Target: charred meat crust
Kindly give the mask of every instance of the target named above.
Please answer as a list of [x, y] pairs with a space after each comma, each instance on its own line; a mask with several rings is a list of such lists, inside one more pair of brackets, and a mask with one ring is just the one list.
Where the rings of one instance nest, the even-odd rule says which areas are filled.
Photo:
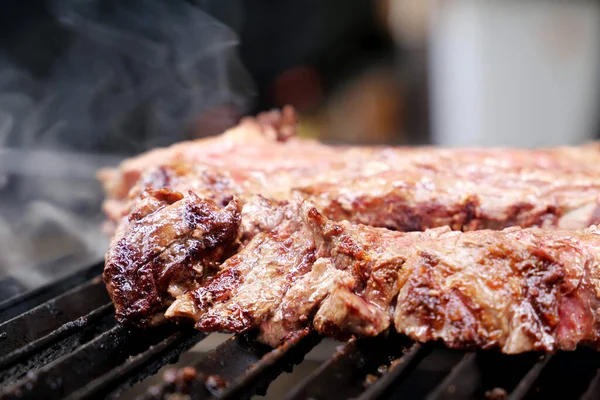
[[260, 329], [260, 340], [275, 347], [295, 332], [310, 327], [323, 334], [340, 338], [376, 335], [391, 327], [419, 341], [441, 340], [453, 348], [499, 348], [507, 354], [535, 350], [552, 352], [561, 349], [570, 350], [579, 344], [598, 345], [598, 301], [600, 290], [600, 233], [594, 228], [578, 231], [512, 228], [501, 231], [453, 232], [444, 227], [424, 232], [403, 233], [344, 222], [338, 223], [328, 220], [308, 201], [286, 205], [296, 209], [294, 230], [257, 234], [243, 250], [224, 263], [221, 271], [205, 282], [197, 282], [193, 290], [179, 297], [165, 314], [169, 318], [191, 318], [202, 331], [226, 330], [233, 332]]
[[591, 328], [597, 323], [598, 285], [590, 286], [585, 276], [598, 276], [597, 267], [600, 255], [597, 250], [600, 238], [596, 229], [573, 231], [510, 228], [503, 231], [481, 231], [445, 235], [433, 241], [423, 242], [417, 246], [418, 250], [407, 259], [400, 272], [400, 290], [394, 315], [395, 329], [420, 341], [441, 340], [451, 347], [462, 348], [475, 347], [484, 348], [497, 347], [509, 354], [535, 350], [552, 352], [560, 349], [573, 350], [577, 344], [598, 344], [598, 330]]
[[204, 271], [216, 268], [236, 245], [239, 232], [241, 204], [235, 199], [222, 209], [209, 200], [201, 199], [193, 193], [184, 198], [181, 193], [164, 190], [145, 192], [143, 200], [130, 215], [129, 221], [125, 221], [112, 242], [106, 257], [103, 277], [115, 307], [117, 319], [121, 322], [139, 325], [151, 324], [161, 317], [161, 313], [176, 296], [194, 281], [203, 275]]

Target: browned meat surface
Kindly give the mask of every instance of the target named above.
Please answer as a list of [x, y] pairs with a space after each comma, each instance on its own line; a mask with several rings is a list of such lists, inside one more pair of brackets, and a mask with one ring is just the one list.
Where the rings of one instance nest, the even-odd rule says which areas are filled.
[[586, 230], [572, 231], [510, 228], [503, 231], [480, 231], [463, 234], [449, 233], [438, 240], [421, 244], [402, 266], [399, 281], [400, 290], [393, 318], [396, 329], [420, 341], [440, 339], [452, 347], [478, 346], [483, 348], [500, 347], [504, 353], [518, 353], [531, 350], [554, 351], [560, 349], [573, 351], [579, 343], [599, 347], [600, 321], [598, 312], [600, 304], [600, 232], [595, 226]]
[[207, 269], [216, 268], [235, 249], [240, 223], [240, 204], [236, 199], [221, 209], [209, 200], [202, 199], [193, 193], [184, 198], [180, 193], [165, 189], [143, 193], [143, 198], [129, 216], [129, 223], [122, 225], [113, 239], [106, 257], [103, 277], [115, 307], [117, 319], [121, 322], [134, 323], [140, 325], [151, 324], [162, 318], [162, 313], [174, 298], [188, 289]]
[[[139, 194], [148, 187], [159, 189], [168, 186], [176, 186], [191, 189], [195, 187], [203, 190], [206, 194], [230, 187], [237, 192], [245, 192], [244, 186], [260, 183], [262, 189], [265, 185], [264, 179], [276, 173], [286, 176], [288, 182], [294, 176], [310, 176], [319, 171], [327, 170], [337, 163], [336, 159], [340, 149], [324, 146], [315, 141], [295, 138], [295, 112], [291, 109], [285, 109], [281, 112], [264, 113], [255, 118], [244, 119], [240, 124], [217, 137], [179, 143], [167, 148], [156, 149], [125, 161], [117, 169], [106, 169], [99, 172], [99, 179], [103, 183], [107, 198], [103, 207], [111, 221], [117, 222], [131, 210], [130, 200], [137, 200]], [[209, 195], [219, 198], [219, 193]], [[268, 184], [273, 187], [276, 183]]]
[[274, 112], [247, 119], [219, 137], [177, 144], [165, 149], [158, 149], [126, 161], [117, 169], [100, 173], [107, 195], [104, 208], [114, 227], [134, 208], [144, 190], [168, 188], [185, 194], [190, 190], [224, 205], [234, 194], [244, 200], [258, 194], [274, 200], [289, 200], [295, 190], [313, 201], [328, 217], [405, 231], [418, 230], [447, 225], [462, 230], [489, 228], [498, 229], [509, 226], [555, 226], [561, 228], [581, 228], [600, 221], [600, 152], [597, 145], [530, 150], [506, 149], [449, 149], [415, 148], [334, 147], [295, 137], [295, 116], [292, 109], [286, 109], [283, 113]]
[[467, 173], [461, 170], [430, 169], [426, 171], [364, 170], [363, 176], [347, 169], [327, 172], [307, 179], [299, 176], [290, 182], [290, 172], [272, 174], [269, 179], [246, 175], [243, 179], [234, 179], [230, 172], [206, 166], [195, 165], [192, 172], [181, 167], [174, 169], [163, 167], [154, 171], [153, 179], [143, 181], [132, 189], [133, 200], [126, 207], [135, 207], [143, 190], [166, 187], [184, 193], [190, 190], [223, 205], [234, 195], [248, 201], [256, 192], [270, 199], [287, 200], [297, 193], [314, 202], [319, 210], [329, 218], [338, 221], [342, 220], [401, 231], [420, 231], [434, 227], [449, 226], [454, 230], [501, 229], [511, 226], [577, 229], [600, 223], [600, 175], [577, 173], [557, 175], [554, 171], [516, 172]]
[[573, 349], [578, 344], [598, 345], [600, 280], [600, 232], [594, 228], [579, 231], [512, 228], [500, 231], [455, 232], [443, 227], [425, 232], [402, 233], [345, 222], [337, 223], [326, 219], [309, 201], [295, 201], [286, 206], [288, 221], [275, 231], [257, 234], [244, 249], [226, 261], [218, 273], [177, 298], [164, 315], [173, 319], [193, 318], [196, 328], [205, 331], [224, 330], [238, 332], [259, 328], [263, 342], [276, 346], [290, 335], [309, 326], [324, 334], [339, 337], [377, 335], [391, 326], [417, 340], [424, 341], [440, 339], [452, 347], [499, 347], [504, 353], [517, 353], [532, 350], [554, 351], [560, 349]]
[[[249, 119], [219, 137], [178, 144], [125, 161], [119, 168], [100, 173], [108, 196], [104, 206], [115, 233], [106, 261], [104, 278], [121, 322], [145, 325], [159, 321], [165, 309], [167, 319], [192, 319], [198, 329], [240, 332], [258, 327], [263, 341], [274, 346], [307, 327], [335, 337], [374, 336], [392, 326], [420, 341], [441, 339], [453, 347], [498, 347], [508, 353], [536, 350], [572, 349], [578, 342], [596, 345], [600, 239], [595, 229], [578, 230], [600, 222], [600, 151], [596, 145], [539, 150], [334, 147], [295, 137], [295, 114], [289, 109]], [[511, 226], [544, 228], [490, 231]]]
[[568, 174], [560, 176], [552, 171], [537, 171], [533, 173], [511, 172], [480, 174], [476, 177], [459, 175], [438, 170], [435, 174], [424, 174], [419, 171], [401, 171], [389, 170], [364, 178], [356, 178], [334, 183], [319, 183], [297, 190], [314, 202], [327, 217], [339, 221], [343, 220], [402, 231], [419, 231], [435, 227], [448, 226], [455, 230], [501, 229], [512, 226], [577, 229], [600, 223], [600, 175]]

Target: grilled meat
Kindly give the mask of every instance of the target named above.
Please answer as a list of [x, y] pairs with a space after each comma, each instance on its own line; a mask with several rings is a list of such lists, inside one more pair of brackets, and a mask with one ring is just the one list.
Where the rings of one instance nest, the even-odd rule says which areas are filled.
[[192, 192], [185, 199], [181, 193], [163, 190], [145, 192], [137, 206], [130, 215], [128, 224], [123, 224], [115, 235], [106, 256], [103, 278], [115, 306], [118, 321], [140, 325], [153, 324], [162, 318], [162, 314], [173, 298], [181, 294], [205, 273], [206, 269], [216, 268], [236, 247], [240, 222], [240, 202], [235, 199], [222, 209], [209, 200], [202, 199]]
[[[133, 199], [127, 207], [134, 208], [139, 200], [138, 194], [149, 188], [167, 188], [184, 193], [190, 190], [223, 205], [234, 196], [247, 200], [257, 193], [268, 198], [283, 201], [299, 194], [315, 203], [318, 209], [331, 219], [338, 221], [344, 220], [401, 231], [417, 231], [448, 225], [454, 230], [501, 229], [510, 226], [577, 229], [600, 223], [600, 176], [577, 173], [557, 175], [555, 171], [537, 171], [526, 174], [511, 171], [470, 174], [460, 170], [446, 171], [442, 169], [423, 171], [380, 170], [376, 172], [372, 169], [359, 172], [346, 169], [321, 173], [310, 178], [295, 176], [286, 171], [272, 173], [269, 179], [240, 172], [235, 179], [230, 171], [218, 170], [213, 167], [195, 165], [189, 170], [162, 167], [135, 186], [132, 192]], [[155, 175], [168, 176], [166, 180]]]
[[298, 200], [285, 206], [290, 220], [274, 231], [259, 233], [238, 253], [226, 261], [216, 275], [196, 284], [193, 290], [179, 296], [166, 312], [167, 319], [192, 319], [199, 330], [240, 332], [260, 328], [262, 342], [275, 346], [304, 327], [311, 326], [322, 334], [345, 338], [351, 335], [374, 336], [392, 326], [398, 331], [420, 341], [441, 339], [452, 348], [499, 347], [504, 353], [518, 353], [531, 350], [554, 351], [560, 349], [574, 349], [578, 343], [598, 346], [598, 313], [600, 286], [600, 232], [594, 228], [579, 231], [511, 228], [501, 231], [455, 232], [443, 227], [423, 232], [402, 233], [372, 227], [328, 220], [310, 202]]
[[[471, 230], [488, 228], [499, 229], [512, 225], [569, 228], [581, 228], [599, 221], [600, 187], [594, 186], [587, 181], [551, 182], [549, 174], [539, 174], [534, 178], [520, 178], [515, 174], [506, 174], [504, 181], [497, 175], [476, 183], [465, 180], [429, 177], [424, 178], [407, 173], [399, 179], [392, 170], [373, 175], [371, 179], [355, 179], [344, 185], [322, 184], [292, 192], [304, 198], [312, 199], [320, 211], [336, 220], [347, 220], [367, 225], [382, 226], [401, 231], [420, 231], [432, 227], [448, 226], [457, 230]], [[229, 236], [238, 236], [244, 245], [258, 233], [283, 229], [279, 225], [293, 220], [291, 208], [280, 206], [285, 203], [256, 196], [248, 199], [241, 210], [241, 220], [240, 231]], [[193, 193], [209, 196], [223, 205], [239, 192], [223, 180], [210, 180], [206, 177], [194, 181]], [[123, 251], [120, 242], [115, 241], [111, 247], [110, 260], [117, 254], [120, 263], [139, 268], [139, 252]], [[137, 220], [138, 209], [145, 209], [146, 197], [135, 202], [135, 207], [129, 218], [121, 222], [120, 236], [124, 242], [138, 227], [130, 228], [131, 220]], [[155, 295], [161, 297], [161, 310], [173, 297], [166, 293], [167, 285], [163, 285]], [[193, 266], [195, 280], [200, 279], [203, 267], [198, 259]], [[158, 275], [161, 268], [170, 268], [167, 263], [157, 260], [152, 267]], [[220, 245], [231, 253], [238, 247], [228, 242]], [[136, 236], [132, 246], [137, 246], [149, 239]], [[122, 321], [135, 322], [135, 318], [119, 314]], [[129, 275], [129, 284], [133, 287], [139, 286], [133, 279], [136, 275]], [[186, 190], [190, 186], [182, 185], [173, 185], [174, 190]], [[174, 221], [161, 219], [166, 225]]]
[[531, 150], [505, 149], [463, 149], [344, 147], [327, 146], [312, 140], [294, 137], [295, 116], [291, 108], [280, 112], [262, 114], [255, 119], [250, 118], [218, 137], [176, 144], [168, 148], [154, 150], [124, 162], [119, 168], [103, 171], [99, 174], [107, 195], [104, 208], [114, 228], [135, 207], [141, 193], [148, 189], [168, 188], [186, 194], [189, 190], [220, 203], [226, 203], [233, 194], [245, 200], [257, 194], [276, 200], [289, 200], [294, 190], [303, 193], [332, 219], [342, 219], [399, 230], [419, 230], [449, 224], [456, 229], [502, 228], [513, 225], [529, 226], [534, 225], [580, 228], [599, 221], [600, 211], [596, 209], [600, 183], [600, 152], [597, 145]]
[[456, 230], [499, 229], [510, 226], [534, 226], [578, 229], [600, 222], [600, 152], [597, 145], [531, 150], [503, 149], [443, 149], [421, 148], [333, 147], [294, 137], [295, 117], [291, 109], [279, 113], [275, 112], [247, 120], [219, 137], [178, 144], [166, 149], [158, 149], [124, 162], [118, 169], [105, 171], [100, 174], [108, 197], [103, 207], [114, 229], [121, 223], [127, 224], [127, 216], [140, 200], [140, 196], [145, 190], [166, 188], [186, 194], [190, 190], [219, 204], [225, 204], [234, 196], [246, 200], [258, 194], [270, 199], [284, 201], [299, 193], [316, 204], [318, 209], [331, 219], [344, 220], [403, 231], [421, 230], [447, 225]]
[[[311, 326], [321, 333], [338, 337], [376, 335], [392, 326], [418, 340], [442, 339], [452, 347], [501, 347], [506, 353], [573, 348], [579, 342], [596, 344], [596, 231], [567, 231], [600, 223], [600, 153], [597, 146], [535, 150], [495, 149], [470, 150], [332, 147], [294, 137], [295, 115], [289, 109], [246, 120], [221, 136], [152, 151], [101, 174], [108, 198], [104, 206], [115, 233], [106, 261], [104, 278], [120, 321], [140, 325], [156, 323], [166, 308], [168, 319], [193, 319], [198, 329], [240, 331], [260, 327], [262, 341], [275, 346], [291, 334]], [[513, 229], [497, 232], [478, 229], [501, 229], [514, 226], [560, 229]]]
[[437, 174], [425, 175], [421, 172], [388, 170], [365, 178], [355, 178], [339, 183], [318, 183], [298, 190], [304, 197], [313, 201], [328, 218], [338, 221], [343, 220], [402, 231], [419, 231], [435, 227], [448, 226], [455, 230], [501, 229], [512, 226], [577, 229], [600, 223], [600, 175], [594, 176], [571, 174], [560, 176], [548, 171], [539, 171], [529, 174], [510, 172], [483, 174], [477, 177], [452, 175], [439, 170]]
[[578, 344], [599, 345], [600, 268], [600, 232], [595, 226], [585, 230], [575, 231], [508, 228], [503, 231], [479, 231], [462, 234], [450, 233], [438, 240], [421, 244], [402, 266], [398, 283], [400, 288], [393, 317], [396, 329], [420, 341], [440, 339], [452, 347], [478, 346], [482, 348], [497, 347], [510, 354], [533, 350], [550, 351], [561, 350], [574, 350]]
[[[239, 125], [217, 137], [179, 143], [167, 148], [156, 149], [123, 162], [117, 169], [105, 169], [99, 172], [98, 177], [103, 184], [107, 197], [103, 207], [110, 221], [115, 224], [128, 214], [141, 193], [148, 188], [183, 187], [197, 190], [210, 197], [220, 200], [219, 191], [228, 189], [237, 193], [245, 191], [244, 186], [251, 185], [254, 181], [261, 182], [261, 191], [267, 183], [260, 180], [269, 177], [276, 172], [282, 175], [289, 173], [287, 180], [302, 176], [306, 177], [331, 168], [340, 149], [324, 146], [315, 141], [295, 138], [295, 112], [288, 108], [280, 112], [262, 113], [256, 119], [248, 118], [241, 121]], [[269, 183], [272, 188], [276, 183]]]

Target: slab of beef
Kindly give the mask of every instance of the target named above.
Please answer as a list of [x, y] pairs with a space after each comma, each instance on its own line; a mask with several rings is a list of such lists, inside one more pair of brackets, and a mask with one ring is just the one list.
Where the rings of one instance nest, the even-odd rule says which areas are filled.
[[[234, 196], [247, 201], [257, 194], [280, 201], [288, 200], [297, 194], [312, 201], [323, 214], [336, 221], [344, 220], [401, 231], [420, 231], [434, 227], [449, 226], [454, 230], [501, 229], [510, 226], [577, 229], [600, 223], [600, 174], [568, 173], [558, 174], [554, 171], [538, 171], [526, 173], [519, 171], [492, 172], [432, 169], [425, 171], [388, 169], [376, 171], [374, 167], [362, 171], [336, 170], [314, 175], [309, 179], [298, 177], [290, 181], [290, 172], [274, 173], [267, 179], [247, 175], [241, 179], [234, 178], [229, 172], [206, 166], [196, 165], [174, 169], [165, 167], [155, 170], [156, 174], [136, 185], [132, 191], [133, 198], [128, 207], [134, 207], [139, 200], [139, 194], [150, 188], [166, 188], [183, 193], [191, 191], [224, 205]], [[169, 179], [157, 178], [158, 174]]]
[[509, 226], [578, 229], [600, 223], [600, 175], [568, 174], [560, 175], [550, 171], [538, 171], [527, 174], [522, 172], [480, 173], [475, 176], [459, 176], [439, 170], [434, 174], [424, 174], [419, 171], [403, 171], [388, 170], [366, 177], [356, 177], [336, 183], [321, 182], [295, 190], [316, 204], [317, 208], [329, 218], [337, 221], [346, 220], [356, 223], [402, 231], [419, 231], [436, 227], [448, 226], [454, 230], [502, 229]]
[[574, 349], [577, 344], [599, 345], [600, 233], [595, 227], [580, 231], [512, 228], [501, 231], [456, 232], [441, 228], [420, 232], [406, 233], [330, 220], [320, 214], [311, 202], [296, 200], [284, 206], [286, 218], [280, 229], [259, 233], [238, 253], [226, 261], [219, 272], [178, 297], [165, 314], [170, 319], [192, 319], [199, 330], [240, 332], [260, 328], [262, 341], [274, 346], [305, 327], [312, 327], [322, 334], [345, 338], [351, 335], [374, 336], [391, 327], [419, 341], [441, 340], [453, 348], [499, 348], [506, 353], [518, 353], [531, 350], [554, 351], [561, 349]]
[[[345, 220], [402, 231], [421, 231], [428, 228], [448, 226], [455, 230], [498, 229], [513, 225], [576, 229], [599, 222], [600, 186], [590, 177], [582, 176], [568, 180], [557, 178], [549, 172], [526, 176], [518, 174], [493, 175], [475, 181], [435, 175], [424, 177], [417, 173], [406, 172], [400, 176], [394, 171], [384, 171], [367, 178], [354, 178], [340, 184], [321, 183], [293, 191], [290, 195], [296, 194], [309, 199], [328, 217], [338, 221]], [[273, 231], [287, 218], [279, 202], [260, 197], [248, 197], [241, 210], [242, 220], [238, 236], [244, 244], [257, 233]], [[170, 190], [180, 193], [187, 190], [223, 205], [243, 191], [236, 189], [237, 184], [225, 179], [211, 179], [212, 174], [198, 175], [202, 179], [185, 180], [194, 176], [187, 174], [182, 181], [171, 180]], [[108, 260], [118, 257], [120, 263], [133, 271], [122, 276], [132, 288], [138, 286], [136, 269], [145, 263], [138, 252], [125, 251], [116, 240], [111, 246]], [[138, 210], [148, 201], [146, 188], [135, 203], [133, 213], [121, 222], [122, 240], [132, 235], [131, 220], [137, 220]], [[152, 295], [161, 299], [161, 307], [166, 306], [172, 297], [167, 291], [168, 285], [155, 287]], [[187, 268], [194, 271], [194, 280], [200, 279], [203, 265], [197, 260], [187, 264]], [[154, 271], [167, 270], [170, 266], [159, 259], [151, 265]], [[152, 239], [137, 234], [134, 247]], [[237, 243], [226, 242], [221, 245], [235, 252]], [[137, 318], [119, 314], [122, 321], [135, 322]], [[157, 308], [142, 308], [142, 312], [153, 314]], [[114, 270], [106, 270], [107, 277]], [[173, 223], [165, 219], [163, 223]], [[112, 299], [120, 298], [115, 294]], [[152, 231], [142, 230], [147, 234]]]
[[530, 150], [506, 149], [462, 149], [347, 147], [326, 146], [315, 141], [295, 137], [295, 116], [291, 108], [245, 120], [219, 137], [178, 144], [165, 149], [158, 149], [126, 161], [117, 169], [104, 171], [101, 176], [107, 195], [104, 207], [114, 232], [119, 223], [127, 224], [127, 216], [137, 205], [146, 190], [168, 188], [186, 195], [190, 190], [223, 206], [234, 196], [246, 201], [258, 194], [274, 200], [285, 201], [299, 193], [314, 202], [327, 217], [403, 231], [421, 230], [447, 225], [456, 230], [499, 229], [510, 226], [537, 226], [576, 229], [600, 222], [600, 152], [597, 145]]
[[129, 216], [128, 224], [123, 224], [113, 238], [106, 257], [103, 278], [115, 306], [116, 316], [119, 321], [143, 325], [156, 323], [162, 318], [162, 314], [173, 298], [181, 294], [198, 279], [212, 269], [216, 269], [225, 258], [236, 248], [239, 231], [241, 205], [235, 198], [224, 208], [219, 207], [209, 200], [202, 199], [193, 193], [184, 198], [181, 193], [163, 189], [144, 193], [141, 200]]
[[278, 202], [257, 196], [242, 206], [238, 198], [231, 199], [227, 205], [220, 207], [210, 200], [202, 198], [192, 191], [186, 198], [180, 193], [166, 189], [148, 190], [141, 195], [142, 199], [119, 228], [113, 238], [105, 260], [104, 279], [116, 310], [117, 319], [121, 322], [141, 326], [149, 325], [161, 322], [163, 313], [175, 298], [218, 271], [222, 262], [245, 245], [257, 234], [276, 230], [295, 229], [297, 210], [284, 202]]
[[[595, 206], [600, 174], [600, 152], [597, 145], [530, 150], [508, 149], [455, 149], [329, 146], [294, 136], [296, 119], [293, 109], [287, 108], [280, 112], [272, 112], [243, 120], [239, 125], [217, 137], [176, 144], [168, 148], [157, 149], [125, 161], [116, 169], [102, 171], [99, 175], [107, 195], [104, 207], [113, 229], [135, 207], [141, 193], [148, 189], [168, 188], [186, 194], [191, 190], [218, 203], [225, 203], [234, 195], [246, 199], [258, 194], [277, 200], [289, 200], [295, 190], [308, 195], [329, 217], [336, 219], [345, 218], [358, 222], [400, 230], [420, 230], [450, 223], [455, 229], [499, 228], [516, 224], [527, 225], [555, 225], [559, 227], [584, 227], [598, 219]], [[588, 192], [573, 200], [572, 191]], [[458, 221], [449, 221], [449, 215], [459, 214]]]
[[[456, 264], [456, 275], [474, 273], [475, 266], [452, 257], [452, 246], [464, 239], [508, 241], [507, 251], [494, 253], [499, 263], [515, 248], [530, 260], [534, 250], [511, 247], [510, 233], [451, 233], [449, 229], [464, 231], [512, 226], [577, 229], [600, 222], [600, 153], [595, 145], [541, 150], [333, 147], [294, 137], [295, 115], [289, 109], [246, 120], [221, 136], [159, 149], [123, 163], [118, 169], [104, 171], [101, 175], [108, 197], [104, 206], [115, 234], [106, 258], [104, 277], [120, 321], [144, 326], [159, 321], [168, 306], [168, 318], [191, 318], [204, 330], [226, 329], [238, 331], [260, 326], [265, 343], [276, 344], [291, 332], [312, 324], [321, 332], [342, 337], [352, 334], [373, 335], [385, 330], [404, 307], [402, 319], [411, 320], [424, 306], [409, 310], [397, 299], [422, 274], [404, 277], [420, 254], [441, 245], [449, 251], [446, 264]], [[501, 318], [475, 300], [464, 300], [472, 315], [483, 316], [475, 338], [460, 340], [446, 332], [451, 328], [434, 319], [466, 314], [454, 298], [455, 290], [437, 292], [441, 298], [425, 300], [432, 313], [419, 319], [431, 332], [421, 326], [413, 333], [396, 321], [397, 328], [421, 340], [440, 338], [455, 346], [500, 346], [508, 353], [530, 348], [567, 348], [555, 325], [530, 328], [533, 336], [551, 329], [558, 344], [527, 344], [523, 335], [509, 340], [515, 328], [501, 329], [496, 324], [515, 323], [511, 314]], [[506, 287], [490, 282], [509, 297], [505, 306], [514, 308], [513, 301], [523, 295], [522, 285]], [[443, 287], [449, 279], [433, 274], [432, 288]], [[425, 297], [417, 288], [401, 301]], [[541, 264], [534, 261], [531, 274], [543, 275]], [[478, 250], [484, 258], [492, 259], [487, 247]], [[487, 281], [470, 284], [468, 278], [463, 287], [488, 285]], [[524, 281], [526, 273], [516, 272], [515, 283]], [[549, 231], [539, 231], [543, 237], [554, 235]], [[522, 230], [535, 237], [538, 230]], [[424, 231], [404, 234], [400, 231]]]

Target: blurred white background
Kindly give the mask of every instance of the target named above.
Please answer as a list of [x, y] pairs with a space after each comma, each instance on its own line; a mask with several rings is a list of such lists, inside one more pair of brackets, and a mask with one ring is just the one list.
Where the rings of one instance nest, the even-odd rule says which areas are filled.
[[524, 147], [576, 144], [589, 141], [596, 132], [598, 120], [598, 89], [600, 85], [600, 3], [595, 1], [483, 0], [437, 0], [432, 2], [429, 24], [429, 32], [432, 121], [432, 137], [434, 143], [444, 145], [476, 146], [505, 145]]

